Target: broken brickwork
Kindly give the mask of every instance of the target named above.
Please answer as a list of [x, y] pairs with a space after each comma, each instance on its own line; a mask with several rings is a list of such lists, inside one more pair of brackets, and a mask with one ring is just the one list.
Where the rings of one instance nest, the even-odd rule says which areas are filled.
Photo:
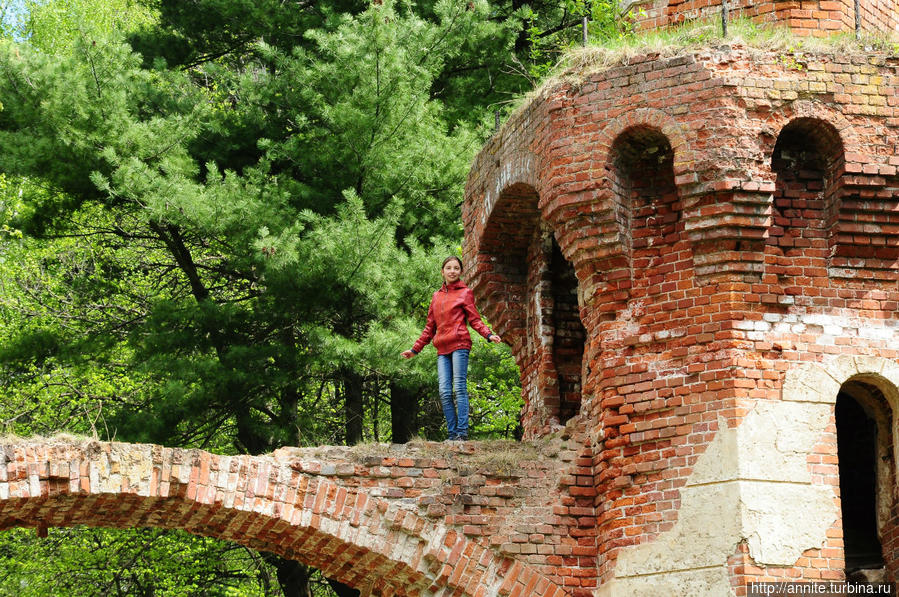
[[[866, 506], [882, 552], [873, 564], [895, 579], [899, 563], [894, 490], [895, 438], [893, 415], [899, 405], [899, 130], [899, 58], [882, 53], [794, 55], [727, 45], [668, 57], [650, 55], [576, 74], [538, 92], [485, 146], [471, 170], [463, 212], [467, 276], [483, 312], [511, 346], [521, 369], [525, 406], [522, 417], [525, 438], [543, 437], [571, 421], [573, 402], [592, 442], [600, 595], [745, 595], [748, 581], [770, 579], [841, 579], [862, 556], [843, 531], [840, 501], [838, 444], [834, 408], [838, 395], [859, 403], [873, 426], [880, 425], [883, 444], [858, 444], [857, 450], [877, 451], [880, 467], [866, 478], [878, 486]], [[574, 323], [567, 297], [578, 296], [580, 329]], [[580, 364], [581, 374], [576, 387], [570, 372]]]
[[49, 527], [84, 525], [124, 528], [151, 527], [182, 529], [195, 534], [220, 538], [301, 561], [369, 595], [531, 595], [548, 597], [588, 593], [595, 587], [593, 495], [590, 452], [567, 434], [538, 444], [492, 443], [440, 444], [423, 442], [405, 446], [367, 446], [359, 448], [282, 449], [265, 456], [222, 456], [200, 451], [134, 444], [48, 440], [15, 442], [0, 446], [0, 529], [31, 526], [44, 535]]
[[[727, 0], [730, 18], [744, 17], [758, 24], [775, 24], [785, 26], [798, 35], [822, 37], [836, 33], [847, 33], [856, 31], [855, 0]], [[624, 5], [631, 7], [629, 15], [638, 30], [659, 29], [698, 19], [719, 20], [722, 10], [722, 0], [637, 0]], [[899, 32], [899, 0], [859, 0], [858, 5], [858, 25], [860, 32], [868, 34], [878, 32]]]

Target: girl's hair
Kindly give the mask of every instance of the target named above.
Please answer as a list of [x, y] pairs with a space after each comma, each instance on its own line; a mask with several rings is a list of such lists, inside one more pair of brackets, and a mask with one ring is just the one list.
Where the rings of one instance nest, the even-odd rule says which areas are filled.
[[457, 261], [459, 265], [460, 269], [464, 269], [463, 263], [462, 262], [460, 258], [455, 256], [450, 256], [446, 258], [445, 258], [441, 267], [441, 269], [449, 262], [453, 260]]

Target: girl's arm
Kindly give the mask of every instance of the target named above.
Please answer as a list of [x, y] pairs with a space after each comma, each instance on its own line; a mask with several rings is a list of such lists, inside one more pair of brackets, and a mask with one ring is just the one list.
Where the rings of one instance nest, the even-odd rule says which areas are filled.
[[411, 349], [412, 354], [418, 354], [433, 338], [436, 332], [436, 321], [433, 309], [433, 299], [428, 312], [427, 322], [420, 336]]
[[484, 324], [478, 311], [475, 305], [473, 293], [469, 288], [465, 293], [463, 304], [463, 309], [467, 320], [471, 326], [476, 331], [489, 341], [496, 342], [502, 341], [499, 335], [495, 334]]

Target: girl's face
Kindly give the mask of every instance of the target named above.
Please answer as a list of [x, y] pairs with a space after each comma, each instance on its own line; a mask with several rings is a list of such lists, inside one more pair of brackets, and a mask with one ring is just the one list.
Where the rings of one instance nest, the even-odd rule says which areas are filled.
[[460, 279], [461, 273], [461, 267], [458, 261], [452, 259], [445, 264], [442, 269], [442, 274], [443, 278], [446, 283], [452, 283]]

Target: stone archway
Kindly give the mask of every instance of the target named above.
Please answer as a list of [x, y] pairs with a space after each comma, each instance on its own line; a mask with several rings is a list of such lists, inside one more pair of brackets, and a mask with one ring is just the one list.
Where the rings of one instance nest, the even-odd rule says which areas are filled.
[[893, 499], [892, 490], [894, 483], [892, 437], [892, 410], [876, 383], [850, 379], [841, 386], [835, 405], [835, 414], [839, 467], [839, 480], [845, 567], [847, 578], [855, 574], [882, 573], [886, 565], [881, 537], [890, 512]]
[[[897, 435], [897, 407], [899, 403], [899, 364], [889, 359], [863, 356], [842, 356], [823, 364], [808, 363], [797, 367], [787, 375], [784, 384], [784, 398], [798, 402], [826, 404], [832, 410], [842, 403], [856, 407], [861, 413], [854, 416], [835, 412], [836, 442], [840, 459], [856, 459], [860, 450], [869, 450], [872, 468], [861, 477], [874, 483], [870, 492], [865, 492], [867, 503], [862, 504], [852, 500], [841, 504], [843, 511], [839, 525], [842, 532], [846, 573], [871, 568], [873, 561], [865, 551], [879, 541], [885, 573], [894, 579], [899, 569], [896, 547], [899, 542], [899, 506], [895, 497]], [[868, 422], [874, 431], [875, 438], [863, 438], [862, 446], [856, 445], [846, 422], [851, 425]], [[859, 525], [860, 508], [867, 509], [874, 525], [873, 536], [858, 528], [847, 529], [844, 525]], [[837, 486], [844, 487], [846, 480], [842, 478], [855, 463], [839, 461]]]
[[[81, 525], [123, 528], [151, 527], [181, 529], [194, 534], [219, 538], [280, 555], [321, 569], [324, 574], [371, 595], [504, 595], [528, 589], [528, 594], [555, 597], [567, 594], [562, 588], [529, 566], [498, 552], [445, 524], [441, 517], [424, 515], [410, 503], [403, 488], [408, 483], [379, 467], [365, 468], [366, 475], [357, 476], [356, 466], [346, 462], [335, 465], [294, 459], [289, 450], [266, 456], [221, 456], [198, 450], [172, 449], [154, 445], [43, 440], [0, 446], [0, 530], [15, 527], [37, 527], [39, 534], [48, 527]], [[400, 470], [416, 478], [434, 479], [410, 463]]]

